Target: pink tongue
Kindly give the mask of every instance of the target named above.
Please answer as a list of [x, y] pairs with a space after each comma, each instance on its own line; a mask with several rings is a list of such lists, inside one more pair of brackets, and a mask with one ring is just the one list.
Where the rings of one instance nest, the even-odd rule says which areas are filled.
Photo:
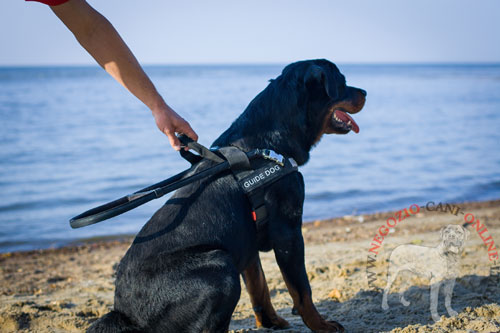
[[338, 118], [347, 124], [350, 120], [351, 122], [352, 129], [355, 133], [359, 133], [359, 128], [357, 124], [349, 115], [344, 112], [339, 110], [334, 110], [335, 114], [337, 117]]

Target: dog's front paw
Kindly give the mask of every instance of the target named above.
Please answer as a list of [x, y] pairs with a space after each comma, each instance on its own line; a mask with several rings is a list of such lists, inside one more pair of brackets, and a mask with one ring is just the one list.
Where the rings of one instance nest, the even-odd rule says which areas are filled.
[[434, 322], [439, 322], [441, 319], [441, 317], [437, 314], [431, 314], [432, 318]]
[[450, 317], [453, 317], [458, 315], [458, 312], [450, 308], [448, 309], [447, 310], [447, 311]]
[[266, 327], [264, 328], [283, 329], [291, 327], [288, 321], [276, 314], [274, 314], [269, 316], [262, 314], [258, 316], [256, 316], [256, 324], [257, 328]]
[[400, 301], [402, 304], [402, 305], [406, 307], [410, 305], [411, 303], [405, 299], [403, 295], [400, 296]]
[[320, 333], [327, 332], [344, 332], [345, 330], [343, 326], [339, 323], [335, 321], [328, 321], [324, 320], [323, 322], [322, 320], [320, 327], [316, 328], [312, 328], [310, 329], [314, 332]]

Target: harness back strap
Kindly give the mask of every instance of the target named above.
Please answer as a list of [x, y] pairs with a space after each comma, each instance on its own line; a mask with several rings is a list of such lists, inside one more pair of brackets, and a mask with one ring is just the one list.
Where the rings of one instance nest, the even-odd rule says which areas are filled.
[[243, 172], [246, 170], [250, 170], [252, 169], [249, 158], [245, 152], [233, 146], [229, 146], [227, 147], [223, 147], [218, 150], [224, 157], [229, 163], [232, 170], [236, 172]]

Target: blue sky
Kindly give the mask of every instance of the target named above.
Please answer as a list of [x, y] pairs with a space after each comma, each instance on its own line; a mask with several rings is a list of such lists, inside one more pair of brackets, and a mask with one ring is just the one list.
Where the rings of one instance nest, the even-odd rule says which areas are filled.
[[[282, 63], [311, 58], [325, 58], [342, 63], [437, 63], [500, 62], [500, 1], [494, 0], [467, 1], [463, 0], [362, 0], [344, 1], [254, 0], [250, 1], [226, 0], [198, 1], [148, 0], [94, 0], [89, 2], [112, 22], [142, 64]], [[71, 34], [45, 5], [17, 0], [3, 0], [0, 9], [0, 65], [94, 64], [93, 60], [78, 44]]]

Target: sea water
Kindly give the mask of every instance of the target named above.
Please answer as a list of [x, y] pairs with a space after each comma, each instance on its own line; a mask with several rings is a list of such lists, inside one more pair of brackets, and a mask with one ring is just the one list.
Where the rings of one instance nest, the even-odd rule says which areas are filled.
[[[92, 67], [44, 67], [0, 68], [0, 252], [60, 246], [82, 238], [136, 233], [154, 212], [167, 200], [166, 196], [113, 219], [81, 229], [71, 229], [68, 220], [77, 214], [174, 175], [190, 166], [169, 146], [167, 138], [158, 131], [149, 110], [99, 68]], [[313, 149], [309, 163], [299, 169], [305, 177], [306, 191], [303, 221], [405, 208], [413, 204], [422, 205], [429, 201], [458, 202], [500, 198], [500, 65], [339, 65], [349, 84], [368, 91], [366, 105], [360, 113], [353, 116], [360, 128], [360, 134], [328, 135]], [[245, 108], [248, 104], [283, 69], [282, 65], [200, 66], [152, 66], [145, 69], [168, 103], [189, 122], [199, 135], [201, 144], [210, 145]]]

